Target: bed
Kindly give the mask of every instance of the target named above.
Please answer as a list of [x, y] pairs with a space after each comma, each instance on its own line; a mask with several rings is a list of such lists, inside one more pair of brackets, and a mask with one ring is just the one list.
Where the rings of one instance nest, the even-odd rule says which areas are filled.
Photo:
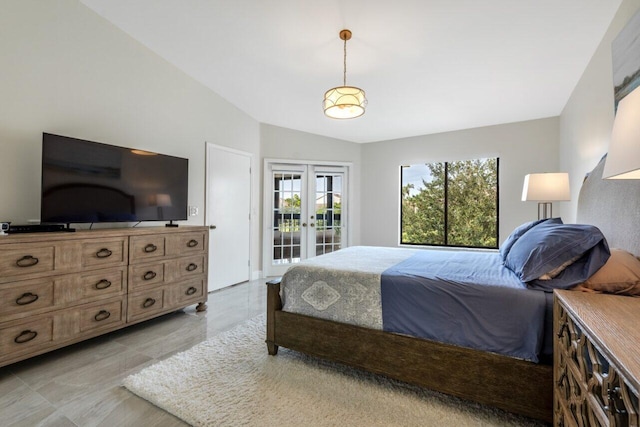
[[[357, 311], [368, 301], [376, 299], [376, 280], [380, 285], [380, 294], [385, 295], [384, 276], [404, 263], [415, 261], [413, 251], [387, 248], [375, 253], [341, 261], [334, 257], [329, 261], [338, 269], [348, 266], [353, 280], [326, 270], [321, 257], [307, 261], [307, 271], [293, 268], [284, 275], [282, 286], [279, 279], [268, 282], [267, 310], [267, 345], [269, 354], [276, 355], [279, 346], [342, 363], [411, 383], [548, 422], [552, 422], [553, 376], [549, 351], [550, 305], [551, 289], [534, 290], [520, 289], [519, 293], [532, 295], [535, 302], [524, 302], [537, 307], [536, 327], [529, 333], [538, 338], [532, 348], [521, 353], [495, 348], [477, 348], [465, 342], [453, 342], [448, 338], [431, 337], [420, 331], [386, 331], [389, 316], [383, 307]], [[595, 225], [603, 231], [609, 243], [637, 255], [640, 251], [640, 240], [633, 222], [640, 210], [639, 186], [632, 182], [601, 180], [604, 158], [583, 183], [578, 204], [578, 222]], [[346, 288], [340, 296], [332, 293], [332, 281], [341, 281]], [[288, 282], [305, 281], [319, 285], [289, 289]], [[590, 274], [599, 268], [597, 264], [579, 267]], [[495, 254], [483, 254], [480, 263], [496, 262], [489, 255], [500, 256]], [[296, 306], [302, 299], [312, 308], [307, 311]], [[463, 270], [453, 283], [459, 285], [466, 274]], [[511, 292], [518, 287], [508, 281], [504, 288]], [[415, 299], [411, 296], [397, 303], [403, 306]], [[372, 263], [361, 262], [357, 259], [370, 259]], [[356, 247], [352, 252], [367, 250]], [[447, 251], [447, 257], [456, 251]], [[469, 325], [461, 322], [461, 328]]]

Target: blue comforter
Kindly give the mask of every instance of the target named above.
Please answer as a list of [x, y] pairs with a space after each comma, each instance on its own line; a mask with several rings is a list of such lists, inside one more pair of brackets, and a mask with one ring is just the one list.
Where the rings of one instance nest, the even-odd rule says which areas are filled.
[[497, 252], [442, 251], [424, 250], [384, 271], [381, 278], [381, 294], [383, 329], [390, 332], [401, 333], [433, 340], [502, 354], [538, 362], [540, 353], [549, 351], [550, 340], [545, 338], [545, 323], [549, 324], [552, 317], [551, 308], [551, 297], [540, 291], [528, 289], [513, 272], [502, 265], [502, 259]]

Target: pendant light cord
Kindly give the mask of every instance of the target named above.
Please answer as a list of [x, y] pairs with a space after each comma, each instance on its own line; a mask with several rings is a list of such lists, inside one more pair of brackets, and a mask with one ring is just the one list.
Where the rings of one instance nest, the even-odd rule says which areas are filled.
[[346, 59], [347, 55], [347, 51], [346, 47], [347, 43], [347, 39], [345, 36], [344, 43], [344, 62], [343, 81], [343, 86], [346, 86], [346, 73], [347, 63]]

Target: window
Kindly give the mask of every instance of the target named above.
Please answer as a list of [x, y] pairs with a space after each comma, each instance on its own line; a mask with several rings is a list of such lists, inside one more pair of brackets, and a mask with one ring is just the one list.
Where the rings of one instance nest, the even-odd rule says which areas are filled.
[[401, 244], [493, 248], [498, 248], [498, 180], [499, 158], [492, 158], [401, 166]]

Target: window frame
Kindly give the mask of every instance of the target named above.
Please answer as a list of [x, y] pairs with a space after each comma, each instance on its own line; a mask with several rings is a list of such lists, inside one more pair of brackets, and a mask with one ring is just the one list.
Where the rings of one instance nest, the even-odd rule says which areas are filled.
[[[475, 249], [494, 250], [499, 248], [500, 222], [500, 157], [489, 157], [473, 159], [456, 160], [459, 161], [489, 159], [496, 159], [496, 215], [495, 219], [496, 223], [496, 246], [475, 246], [448, 244], [448, 225], [449, 221], [448, 214], [448, 187], [449, 177], [448, 170], [449, 164], [457, 161], [431, 162], [425, 162], [422, 164], [437, 163], [445, 163], [444, 181], [445, 183], [444, 198], [444, 244], [403, 242], [403, 195], [402, 191], [403, 185], [403, 168], [413, 166], [413, 164], [407, 165], [400, 165], [399, 188], [400, 215], [399, 220], [399, 245], [411, 247], [437, 247], [456, 248]], [[413, 163], [417, 165], [421, 163]]]

